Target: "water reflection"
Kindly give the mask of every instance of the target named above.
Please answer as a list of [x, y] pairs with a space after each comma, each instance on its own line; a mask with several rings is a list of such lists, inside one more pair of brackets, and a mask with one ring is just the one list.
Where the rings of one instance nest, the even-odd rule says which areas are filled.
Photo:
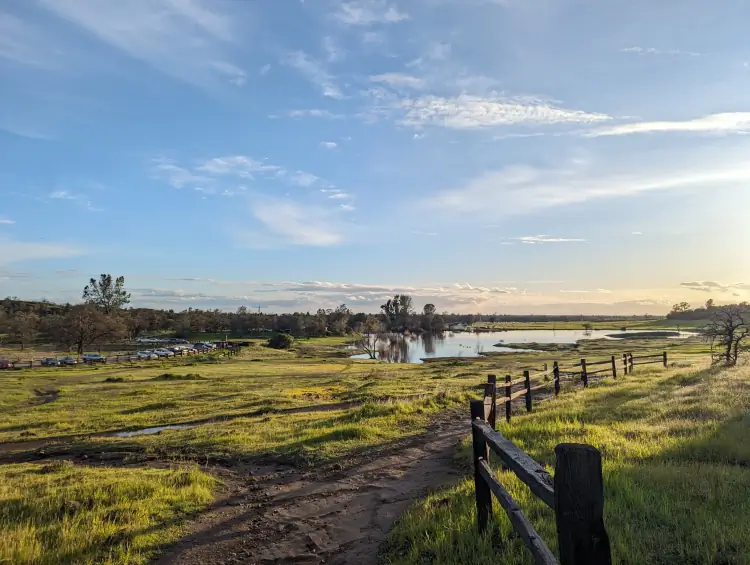
[[[518, 351], [520, 349], [505, 347], [505, 343], [530, 344], [526, 351], [533, 350], [533, 343], [574, 343], [582, 339], [602, 339], [613, 333], [611, 330], [593, 330], [588, 328], [584, 330], [520, 330], [504, 332], [487, 332], [479, 333], [461, 332], [427, 333], [419, 335], [413, 334], [409, 335], [391, 334], [384, 337], [378, 342], [377, 351], [378, 359], [394, 363], [421, 363], [423, 358], [448, 357], [475, 357], [487, 352], [509, 352]], [[367, 354], [354, 356], [356, 358], [369, 358]]]

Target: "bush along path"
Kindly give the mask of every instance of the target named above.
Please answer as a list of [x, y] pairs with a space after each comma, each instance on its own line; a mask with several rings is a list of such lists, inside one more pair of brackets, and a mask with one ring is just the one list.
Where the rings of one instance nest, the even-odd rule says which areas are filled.
[[334, 463], [323, 469], [307, 472], [279, 466], [249, 466], [245, 469], [237, 469], [223, 477], [227, 489], [211, 509], [189, 528], [188, 534], [164, 553], [157, 563], [161, 565], [196, 565], [205, 563], [248, 564], [288, 563], [377, 564], [379, 546], [394, 523], [411, 503], [432, 490], [458, 480], [463, 474], [453, 464], [457, 447], [470, 431], [469, 420], [450, 410], [427, 432], [351, 466]]

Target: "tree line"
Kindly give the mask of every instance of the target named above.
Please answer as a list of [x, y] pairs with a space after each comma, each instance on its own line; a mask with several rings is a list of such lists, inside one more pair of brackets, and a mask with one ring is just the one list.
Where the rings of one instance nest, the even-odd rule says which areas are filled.
[[[125, 288], [125, 278], [103, 273], [98, 279], [90, 279], [83, 289], [80, 304], [56, 304], [49, 301], [28, 301], [10, 296], [0, 301], [0, 339], [24, 347], [36, 341], [59, 344], [81, 354], [85, 348], [156, 333], [165, 333], [184, 338], [201, 333], [226, 333], [235, 336], [263, 335], [268, 332], [285, 333], [297, 336], [314, 336], [360, 334], [374, 332], [440, 332], [457, 323], [469, 325], [475, 322], [572, 321], [580, 320], [581, 316], [522, 316], [438, 313], [434, 304], [427, 304], [418, 311], [411, 295], [399, 294], [385, 301], [377, 313], [352, 312], [344, 303], [333, 309], [319, 309], [315, 311], [273, 314], [242, 306], [232, 313], [216, 309], [188, 309], [181, 311], [171, 309], [129, 308], [131, 297]], [[630, 318], [622, 316], [600, 316], [586, 319], [608, 321]]]

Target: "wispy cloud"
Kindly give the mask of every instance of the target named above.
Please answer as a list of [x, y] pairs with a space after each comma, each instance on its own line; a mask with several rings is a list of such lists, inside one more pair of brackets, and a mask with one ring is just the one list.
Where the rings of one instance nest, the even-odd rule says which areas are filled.
[[349, 212], [356, 210], [355, 206], [351, 204], [341, 204], [339, 207], [342, 211]]
[[15, 221], [7, 218], [0, 218], [0, 225], [11, 225], [16, 223]]
[[740, 291], [750, 291], [750, 284], [746, 283], [735, 283], [725, 284], [714, 281], [696, 281], [694, 282], [684, 282], [679, 285], [682, 287], [697, 291], [706, 292], [717, 292], [722, 293]]
[[511, 239], [524, 244], [537, 244], [560, 243], [586, 242], [586, 239], [574, 238], [568, 238], [552, 237], [544, 235], [537, 235], [535, 236], [527, 236], [512, 238]]
[[[267, 180], [283, 182], [289, 185], [304, 187], [311, 187], [323, 182], [321, 178], [311, 173], [300, 170], [290, 170], [283, 166], [270, 163], [265, 159], [258, 159], [243, 155], [228, 155], [205, 160], [190, 168], [177, 164], [174, 160], [162, 157], [154, 159], [155, 177], [164, 179], [175, 188], [190, 186], [200, 192], [225, 196], [233, 196], [237, 194], [237, 187], [227, 188], [221, 185], [228, 179], [252, 181], [259, 177]], [[242, 191], [245, 187], [239, 187]]]
[[154, 171], [157, 177], [162, 178], [166, 178], [170, 185], [176, 188], [182, 188], [187, 185], [210, 183], [211, 179], [207, 176], [195, 174], [188, 169], [178, 165], [174, 160], [162, 157], [158, 157], [153, 160]]
[[729, 113], [720, 113], [683, 121], [662, 121], [640, 122], [603, 127], [584, 133], [588, 137], [612, 136], [650, 133], [661, 133], [676, 132], [717, 134], [750, 133], [750, 112], [731, 112]]
[[234, 43], [236, 19], [227, 14], [215, 11], [216, 4], [209, 5], [203, 0], [130, 0], [126, 2], [93, 2], [89, 0], [68, 0], [61, 2], [54, 0], [39, 0], [50, 11], [67, 20], [111, 46], [175, 78], [201, 87], [214, 88], [224, 82], [244, 81], [244, 72], [229, 59], [230, 46]]
[[342, 243], [344, 239], [338, 220], [330, 210], [309, 206], [303, 206], [289, 201], [270, 199], [256, 202], [252, 209], [253, 216], [263, 224], [268, 231], [278, 236], [285, 243], [296, 245], [323, 247], [332, 246]]
[[331, 141], [324, 141], [319, 144], [322, 148], [330, 150], [335, 149], [338, 147], [338, 143]]
[[330, 119], [341, 119], [345, 116], [333, 113], [328, 110], [320, 109], [298, 109], [296, 110], [292, 110], [287, 113], [288, 117], [295, 118], [310, 117]]
[[407, 126], [420, 127], [432, 125], [455, 129], [470, 129], [486, 127], [516, 125], [531, 125], [586, 124], [608, 121], [611, 117], [604, 114], [562, 108], [541, 100], [523, 98], [481, 97], [469, 95], [462, 95], [452, 98], [432, 96], [402, 100], [397, 105], [404, 113], [400, 121]]
[[659, 55], [680, 56], [697, 57], [701, 56], [701, 53], [690, 51], [686, 51], [678, 49], [660, 49], [649, 47], [633, 46], [621, 49], [621, 52], [642, 55]]
[[319, 89], [324, 96], [336, 99], [342, 99], [344, 95], [324, 64], [302, 51], [296, 51], [285, 56], [281, 61], [286, 65], [297, 70]]
[[395, 3], [388, 2], [387, 0], [351, 0], [339, 2], [336, 10], [333, 14], [334, 18], [343, 24], [357, 26], [368, 26], [374, 24], [390, 24], [400, 22], [408, 19], [409, 15], [399, 9]]
[[2, 249], [2, 253], [0, 253], [0, 264], [8, 264], [16, 262], [53, 259], [67, 258], [84, 254], [83, 248], [65, 243], [47, 242], [30, 242], [7, 239], [0, 238], [0, 249]]
[[94, 205], [90, 199], [86, 194], [78, 193], [74, 193], [64, 190], [57, 190], [50, 193], [47, 198], [51, 200], [65, 200], [75, 202], [77, 203], [89, 211], [96, 212], [100, 212], [104, 210]]
[[415, 231], [414, 231], [410, 232], [414, 235], [424, 236], [429, 237], [434, 237], [438, 235], [436, 232]]
[[377, 83], [384, 83], [394, 87], [406, 87], [414, 89], [420, 89], [424, 87], [425, 83], [424, 79], [417, 77], [401, 73], [386, 73], [369, 77], [371, 81]]
[[28, 22], [7, 13], [0, 13], [0, 57], [23, 65], [42, 67], [50, 67], [58, 64], [61, 53], [53, 48], [47, 40], [43, 31]]
[[653, 191], [678, 190], [692, 188], [741, 187], [750, 182], [750, 164], [744, 159], [731, 156], [717, 158], [697, 153], [690, 158], [680, 154], [679, 163], [663, 160], [655, 164], [645, 164], [638, 170], [597, 163], [578, 164], [572, 161], [568, 166], [548, 169], [522, 166], [508, 167], [480, 175], [459, 188], [442, 191], [424, 201], [423, 205], [455, 214], [472, 213], [493, 217], [527, 213], [537, 210], [608, 198], [632, 196]]

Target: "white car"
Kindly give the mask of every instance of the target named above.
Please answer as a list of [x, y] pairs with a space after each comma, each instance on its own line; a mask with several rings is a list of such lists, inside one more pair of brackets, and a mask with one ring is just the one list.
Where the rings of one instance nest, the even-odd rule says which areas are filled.
[[167, 349], [157, 349], [153, 352], [159, 357], [172, 357], [174, 356], [174, 352], [170, 351]]
[[159, 358], [155, 353], [148, 351], [139, 351], [135, 354], [139, 361], [140, 360], [155, 360]]

